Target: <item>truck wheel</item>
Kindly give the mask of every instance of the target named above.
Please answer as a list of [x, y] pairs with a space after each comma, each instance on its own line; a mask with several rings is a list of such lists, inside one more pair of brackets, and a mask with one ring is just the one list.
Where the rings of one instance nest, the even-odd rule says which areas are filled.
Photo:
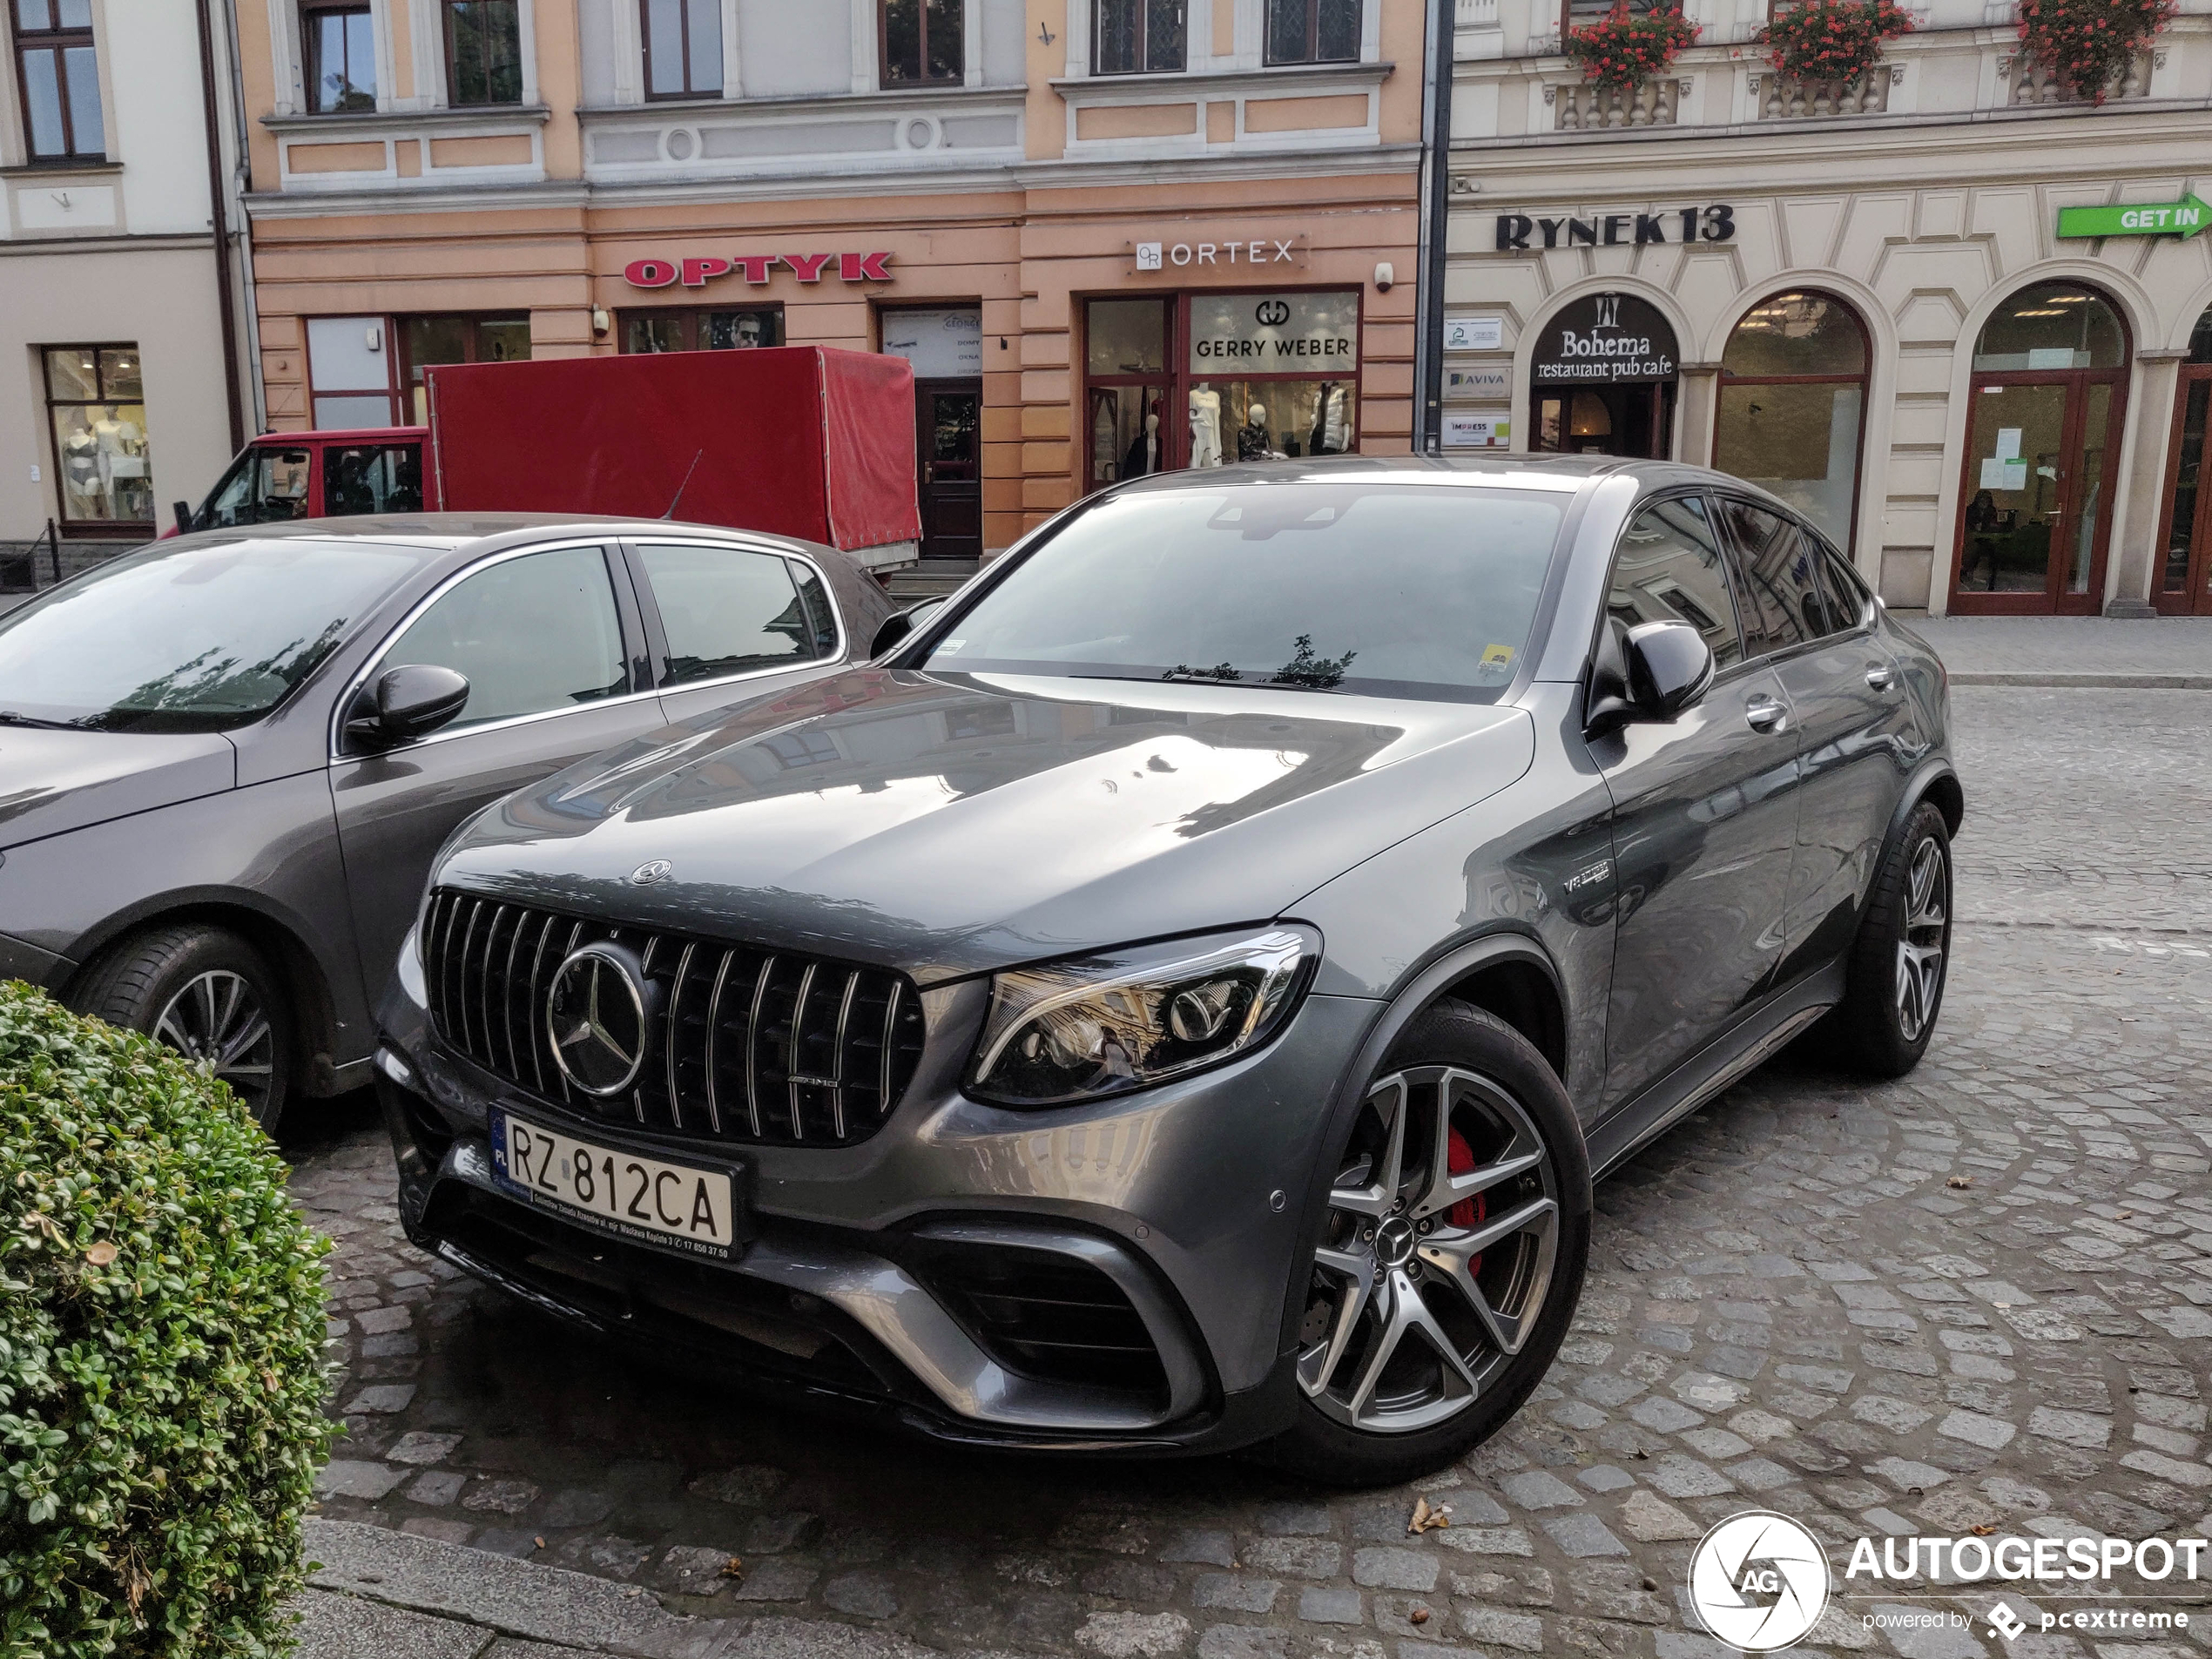
[[126, 940], [104, 960], [71, 1000], [78, 1011], [152, 1035], [199, 1063], [229, 1087], [266, 1132], [274, 1133], [295, 1076], [295, 1051], [289, 1016], [277, 977], [260, 952], [237, 934], [212, 927], [186, 924], [157, 928]]

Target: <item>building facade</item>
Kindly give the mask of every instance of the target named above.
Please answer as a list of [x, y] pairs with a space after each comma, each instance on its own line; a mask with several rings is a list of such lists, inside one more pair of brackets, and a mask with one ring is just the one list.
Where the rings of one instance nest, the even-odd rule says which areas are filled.
[[[2102, 105], [2075, 100], [2020, 51], [2011, 0], [1929, 0], [1865, 83], [1805, 85], [1779, 80], [1753, 37], [1766, 17], [1764, 0], [1688, 0], [1701, 37], [1666, 72], [1622, 98], [1599, 93], [1559, 50], [1562, 29], [1608, 8], [1594, 0], [1457, 0], [1441, 437], [1446, 445], [1647, 454], [1714, 465], [1757, 481], [1815, 516], [1892, 604], [1954, 613], [2138, 614], [2212, 609], [2212, 492], [2200, 492], [2212, 380], [2212, 191], [2204, 138], [2212, 106], [2212, 0], [2182, 0], [2182, 16], [2113, 83]], [[2109, 218], [2060, 216], [2083, 206], [2145, 209]]]
[[415, 421], [426, 364], [508, 357], [814, 344], [897, 352], [914, 362], [927, 556], [961, 560], [997, 550], [1088, 489], [1136, 472], [1262, 455], [1405, 451], [1410, 440], [1425, 8], [1420, 0], [267, 0], [239, 8], [243, 71], [250, 109], [260, 362], [274, 429]]
[[157, 535], [175, 498], [198, 496], [213, 479], [255, 418], [245, 352], [226, 353], [244, 313], [236, 193], [236, 101], [226, 17], [209, 4], [133, 5], [117, 0], [3, 0], [6, 57], [0, 64], [0, 548], [23, 550], [56, 523], [64, 567]]

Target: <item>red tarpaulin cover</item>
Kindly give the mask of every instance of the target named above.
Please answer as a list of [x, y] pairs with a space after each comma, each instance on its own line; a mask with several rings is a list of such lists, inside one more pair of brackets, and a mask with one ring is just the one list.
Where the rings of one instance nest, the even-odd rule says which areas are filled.
[[428, 368], [432, 428], [430, 461], [444, 509], [604, 514], [673, 519], [784, 534], [852, 550], [919, 539], [913, 372], [904, 359], [819, 347], [788, 347], [626, 355]]

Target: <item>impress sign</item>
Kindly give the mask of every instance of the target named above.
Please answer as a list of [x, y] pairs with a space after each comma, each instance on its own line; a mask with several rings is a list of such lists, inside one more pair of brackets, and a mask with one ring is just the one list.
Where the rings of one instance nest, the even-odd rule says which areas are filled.
[[632, 261], [624, 268], [624, 280], [636, 288], [654, 289], [678, 284], [699, 288], [713, 279], [738, 273], [750, 285], [765, 285], [779, 265], [787, 267], [801, 283], [818, 283], [832, 272], [845, 282], [892, 282], [890, 251], [861, 253], [772, 254], [686, 257], [677, 260], [650, 258]]

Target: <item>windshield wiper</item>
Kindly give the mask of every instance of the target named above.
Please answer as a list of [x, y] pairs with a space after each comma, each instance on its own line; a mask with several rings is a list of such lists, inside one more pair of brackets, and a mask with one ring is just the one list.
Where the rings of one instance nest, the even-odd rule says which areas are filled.
[[17, 711], [0, 710], [0, 725], [30, 728], [63, 730], [78, 729], [75, 723], [44, 719], [24, 715]]
[[1284, 690], [1338, 695], [1345, 694], [1335, 688], [1292, 681], [1225, 678], [1215, 672], [1168, 670], [1159, 674], [1110, 674], [1096, 673], [1076, 675], [1070, 678], [1110, 679], [1133, 682], [1231, 686], [1239, 689]]

